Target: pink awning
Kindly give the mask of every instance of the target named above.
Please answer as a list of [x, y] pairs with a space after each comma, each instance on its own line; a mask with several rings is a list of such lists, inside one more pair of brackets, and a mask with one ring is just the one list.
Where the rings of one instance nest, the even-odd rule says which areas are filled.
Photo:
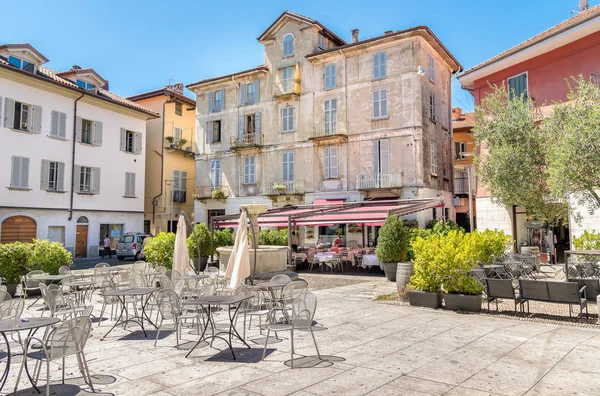
[[345, 199], [318, 199], [313, 202], [313, 205], [339, 205], [344, 203], [345, 201]]

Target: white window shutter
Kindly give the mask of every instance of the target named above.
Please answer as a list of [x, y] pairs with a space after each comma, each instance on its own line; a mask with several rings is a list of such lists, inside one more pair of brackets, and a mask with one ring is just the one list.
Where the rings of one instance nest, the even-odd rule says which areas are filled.
[[95, 194], [99, 194], [100, 192], [101, 173], [101, 169], [96, 167], [95, 167], [93, 168], [92, 169], [91, 175], [92, 181], [92, 192]]
[[13, 157], [13, 163], [11, 179], [11, 186], [16, 187], [23, 188], [27, 188], [29, 185], [28, 181], [29, 171], [29, 165], [30, 161], [29, 158], [19, 157]]
[[328, 147], [323, 148], [324, 154], [324, 179], [328, 179], [330, 178], [330, 174], [329, 170], [330, 166], [330, 148]]
[[79, 165], [74, 165], [74, 172], [73, 187], [73, 191], [76, 192], [80, 192], [81, 190], [81, 185], [80, 181], [81, 177], [81, 166]]
[[249, 176], [249, 157], [245, 157], [244, 160], [244, 179], [244, 184], [249, 184], [249, 180], [248, 182]]
[[34, 133], [40, 133], [41, 131], [42, 115], [42, 107], [37, 105], [33, 105], [32, 108], [33, 113], [30, 117], [31, 123], [31, 131]]
[[261, 114], [262, 113], [258, 112], [256, 114], [255, 112], [254, 124], [255, 122], [254, 128], [255, 130], [255, 134], [260, 135], [261, 133]]
[[333, 178], [337, 178], [338, 176], [338, 148], [337, 146], [334, 146], [330, 147], [329, 157], [330, 165], [330, 177]]
[[387, 76], [386, 63], [387, 65], [386, 58], [386, 54], [387, 53], [384, 52], [380, 53], [380, 77], [382, 78]]
[[59, 122], [60, 124], [59, 116], [61, 113], [54, 110], [52, 110], [51, 113], [51, 122], [50, 135], [55, 136], [60, 136], [59, 131]]
[[208, 121], [206, 124], [205, 129], [205, 143], [208, 144], [212, 141], [211, 137], [212, 133], [212, 121]]
[[379, 94], [380, 96], [380, 116], [383, 117], [387, 117], [388, 115], [387, 96], [387, 90], [381, 90]]
[[61, 162], [58, 162], [57, 179], [57, 185], [56, 187], [57, 191], [65, 191], [64, 186], [64, 182], [65, 164]]
[[126, 151], [126, 141], [127, 135], [126, 137], [127, 132], [126, 129], [122, 128], [120, 128], [120, 150], [122, 151]]
[[134, 173], [130, 173], [130, 190], [131, 196], [136, 196], [136, 174]]
[[238, 118], [238, 133], [240, 137], [244, 135], [245, 131], [244, 115], [242, 113]]
[[390, 165], [389, 167], [390, 162], [389, 155], [390, 155], [389, 144], [389, 140], [386, 139], [378, 141], [380, 142], [380, 161], [381, 167], [380, 172], [383, 174], [388, 174], [390, 171]]
[[213, 92], [211, 91], [209, 91], [207, 96], [208, 106], [208, 113], [212, 113], [213, 111]]
[[282, 180], [286, 181], [289, 180], [288, 169], [288, 152], [283, 152], [282, 155]]
[[14, 128], [14, 112], [15, 102], [13, 99], [7, 98], [5, 99], [4, 112], [4, 126], [8, 128]]
[[76, 140], [77, 142], [81, 142], [82, 136], [82, 119], [81, 117], [77, 117], [76, 120]]
[[256, 80], [254, 83], [255, 87], [255, 101], [253, 102], [258, 103], [260, 100], [260, 96], [259, 92], [260, 88], [260, 80]]
[[66, 138], [66, 123], [67, 117], [66, 113], [58, 113], [59, 115], [59, 121], [58, 132], [58, 136], [65, 138]]
[[251, 157], [251, 183], [256, 183], [256, 157]]
[[46, 160], [42, 160], [41, 163], [41, 172], [40, 183], [40, 187], [43, 191], [49, 188], [49, 167], [50, 161]]
[[172, 188], [175, 192], [176, 191], [180, 190], [180, 182], [181, 172], [178, 170], [174, 169], [172, 172]]
[[124, 196], [126, 197], [130, 196], [130, 174], [129, 172], [125, 172], [125, 187]]
[[216, 160], [215, 177], [216, 186], [220, 187], [221, 185], [221, 162], [220, 160]]
[[13, 155], [12, 160], [11, 173], [11, 177], [10, 186], [13, 187], [19, 187], [20, 185], [21, 162], [21, 157], [14, 157]]
[[183, 191], [187, 191], [187, 172], [185, 171], [181, 171], [180, 177], [181, 179], [180, 186], [180, 190]]
[[134, 133], [134, 151], [136, 154], [140, 154], [142, 151], [142, 133], [138, 132]]
[[375, 175], [379, 174], [380, 170], [380, 166], [379, 147], [379, 140], [374, 140], [373, 143], [373, 171], [374, 175]]
[[246, 94], [247, 88], [247, 84], [243, 83], [241, 83], [239, 88], [240, 92], [240, 98], [239, 105], [242, 106], [246, 104], [247, 98]]
[[95, 146], [101, 146], [102, 144], [103, 130], [103, 126], [102, 122], [96, 121], [94, 123], [94, 129], [93, 142]]

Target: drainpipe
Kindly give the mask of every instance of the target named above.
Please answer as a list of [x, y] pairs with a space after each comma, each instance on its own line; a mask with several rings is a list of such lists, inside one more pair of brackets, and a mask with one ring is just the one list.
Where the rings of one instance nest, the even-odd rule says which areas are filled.
[[74, 170], [75, 163], [76, 141], [76, 134], [77, 112], [77, 107], [78, 101], [84, 97], [86, 93], [82, 93], [81, 96], [74, 101], [73, 122], [73, 132], [72, 147], [71, 170], [71, 182], [70, 197], [69, 214], [68, 221], [71, 221], [73, 216], [74, 189], [75, 179], [74, 181], [75, 173], [75, 168]]
[[161, 159], [160, 182], [160, 193], [152, 198], [152, 222], [154, 225], [156, 231], [155, 214], [155, 210], [158, 203], [158, 198], [162, 196], [163, 192], [164, 166], [164, 150], [165, 128], [165, 123], [164, 116], [165, 112], [166, 104], [175, 102], [172, 96], [168, 100], [163, 103], [162, 108], [162, 115], [161, 138], [161, 151], [162, 152], [158, 153]]
[[344, 74], [345, 96], [345, 124], [347, 137], [346, 144], [346, 191], [349, 191], [349, 176], [350, 172], [349, 165], [349, 141], [348, 143], [349, 135], [349, 126], [348, 111], [349, 107], [348, 98], [348, 88], [347, 57], [343, 53], [341, 49], [339, 51], [342, 56], [344, 56]]

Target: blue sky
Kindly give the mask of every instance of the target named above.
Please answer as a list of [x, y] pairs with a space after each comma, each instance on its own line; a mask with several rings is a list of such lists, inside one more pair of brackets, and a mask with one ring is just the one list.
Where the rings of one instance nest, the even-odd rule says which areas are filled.
[[[273, 0], [254, 1], [154, 0], [101, 0], [91, 1], [31, 0], [27, 2], [5, 2], [0, 30], [0, 43], [29, 42], [51, 60], [46, 66], [56, 70], [66, 70], [75, 64], [84, 67], [92, 67], [110, 82], [110, 89], [120, 95], [127, 96], [159, 88], [171, 82], [189, 83], [201, 79], [251, 68], [264, 62], [262, 47], [255, 39], [286, 9], [317, 19], [348, 42], [351, 38], [351, 29], [358, 28], [362, 39], [380, 35], [386, 30], [397, 30], [419, 25], [428, 25], [466, 69], [570, 17], [578, 0], [464, 0], [460, 2], [445, 0], [421, 0], [339, 1], [305, 0], [293, 3]], [[471, 109], [473, 105], [472, 97], [455, 80], [453, 84], [453, 105]], [[15, 16], [26, 14], [27, 24]], [[590, 0], [590, 7], [597, 4], [599, 0]]]

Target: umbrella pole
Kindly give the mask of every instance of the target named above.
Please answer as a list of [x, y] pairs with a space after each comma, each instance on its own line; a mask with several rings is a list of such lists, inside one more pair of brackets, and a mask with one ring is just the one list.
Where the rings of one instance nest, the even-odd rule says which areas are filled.
[[251, 220], [249, 212], [247, 208], [242, 209], [245, 211], [248, 217], [252, 234], [252, 238], [254, 254], [254, 263], [253, 268], [250, 279], [250, 284], [254, 286], [254, 277], [256, 269], [257, 259], [257, 246], [256, 235], [253, 223]]

